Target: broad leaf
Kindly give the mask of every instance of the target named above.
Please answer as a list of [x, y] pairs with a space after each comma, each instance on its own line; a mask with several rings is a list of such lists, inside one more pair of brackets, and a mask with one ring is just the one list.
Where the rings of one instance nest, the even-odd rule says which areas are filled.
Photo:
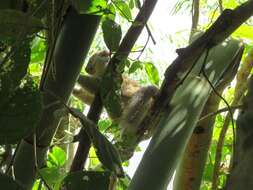
[[64, 177], [62, 173], [61, 172], [60, 168], [56, 167], [53, 167], [49, 168], [44, 168], [40, 169], [40, 173], [45, 181], [51, 186], [55, 185], [56, 184], [61, 182]]
[[117, 0], [119, 1], [115, 1], [114, 3], [116, 7], [119, 11], [118, 11], [119, 13], [122, 17], [127, 19], [128, 20], [132, 20], [132, 16], [131, 11], [128, 5], [125, 1], [121, 0]]
[[108, 5], [104, 12], [104, 17], [105, 15], [106, 19], [115, 20], [116, 12], [115, 6], [111, 3], [109, 4]]
[[122, 35], [122, 33], [120, 25], [113, 21], [114, 20], [107, 19], [103, 21], [102, 26], [103, 34], [105, 43], [109, 50], [113, 52], [117, 50], [119, 46]]
[[51, 166], [59, 167], [63, 166], [66, 160], [66, 153], [59, 147], [53, 147], [52, 151], [48, 154], [48, 164], [49, 168]]
[[136, 61], [132, 63], [130, 68], [129, 69], [128, 73], [130, 74], [135, 72], [136, 70], [144, 68], [143, 67], [143, 63], [142, 62], [138, 60], [139, 61]]
[[159, 74], [157, 69], [154, 64], [150, 62], [147, 62], [143, 65], [145, 66], [145, 70], [151, 83], [157, 85], [159, 84]]
[[119, 154], [115, 148], [108, 139], [97, 130], [94, 130], [93, 135], [94, 139], [93, 140], [93, 145], [95, 149], [98, 159], [100, 160], [103, 165], [111, 171], [114, 171], [116, 175], [117, 175], [120, 177], [124, 176], [123, 171], [121, 164], [121, 160]]
[[103, 15], [105, 9], [107, 5], [107, 0], [71, 0], [71, 2], [74, 7], [79, 13], [84, 14], [90, 14], [99, 15]]
[[79, 110], [72, 108], [71, 110], [71, 114], [75, 117], [79, 118], [92, 143], [95, 149], [97, 156], [102, 164], [108, 169], [114, 172], [117, 176], [121, 176], [120, 177], [124, 175], [123, 169], [121, 165], [121, 160], [119, 154], [115, 148], [107, 138], [98, 130], [96, 125], [82, 114]]
[[135, 0], [130, 0], [129, 3], [129, 8], [132, 9], [135, 7]]
[[250, 40], [251, 41], [253, 41], [253, 27], [248, 25], [242, 25], [233, 33], [233, 37], [234, 36]]
[[111, 117], [112, 118], [116, 119], [120, 117], [122, 113], [121, 96], [120, 92], [121, 84], [121, 77], [119, 76], [115, 77], [111, 75], [112, 71], [108, 71], [101, 82], [101, 88], [100, 92], [102, 101], [108, 113]]

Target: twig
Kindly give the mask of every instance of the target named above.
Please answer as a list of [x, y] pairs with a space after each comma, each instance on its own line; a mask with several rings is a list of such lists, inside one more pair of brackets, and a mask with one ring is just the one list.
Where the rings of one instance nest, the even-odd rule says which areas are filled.
[[[232, 126], [233, 132], [233, 139], [235, 139], [235, 127], [233, 117], [233, 111], [231, 109], [229, 104], [225, 98], [221, 95], [219, 93], [212, 84], [205, 72], [204, 68], [206, 64], [209, 53], [209, 49], [207, 49], [206, 56], [205, 55], [203, 66], [201, 70], [202, 70], [202, 73], [205, 78], [209, 84], [213, 91], [226, 105], [228, 109], [229, 114], [230, 114]], [[233, 148], [234, 151], [235, 146], [235, 142]]]
[[[145, 26], [147, 30], [148, 34], [151, 38], [152, 41], [154, 45], [156, 45], [156, 41], [147, 23], [145, 23]], [[136, 0], [136, 2], [139, 10], [140, 8], [141, 10], [141, 4], [139, 0]]]
[[[199, 122], [200, 122], [208, 118], [209, 117], [211, 117], [221, 113], [229, 111], [228, 107], [224, 107], [226, 108], [222, 108], [214, 112], [208, 114], [199, 119], [198, 123]], [[231, 111], [232, 110], [240, 109], [244, 106], [242, 105], [238, 105], [236, 106], [230, 106]]]
[[138, 61], [140, 58], [147, 46], [150, 38], [150, 36], [148, 36], [148, 37], [144, 45], [144, 46], [140, 52], [140, 53], [137, 58]]

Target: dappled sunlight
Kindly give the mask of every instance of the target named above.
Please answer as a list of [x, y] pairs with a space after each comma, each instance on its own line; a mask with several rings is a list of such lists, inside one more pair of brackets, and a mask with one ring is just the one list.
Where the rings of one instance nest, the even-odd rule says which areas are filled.
[[209, 60], [205, 65], [205, 69], [211, 69], [209, 68], [213, 67], [214, 61], [213, 60]]

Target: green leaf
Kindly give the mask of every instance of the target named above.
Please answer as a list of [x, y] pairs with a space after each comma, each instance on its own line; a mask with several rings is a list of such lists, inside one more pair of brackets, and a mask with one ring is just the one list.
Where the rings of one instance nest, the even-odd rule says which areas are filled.
[[93, 130], [93, 138], [92, 142], [96, 152], [98, 158], [104, 166], [110, 170], [111, 171], [115, 172], [116, 175], [120, 177], [124, 176], [123, 168], [122, 168], [121, 164], [121, 160], [119, 154], [115, 148], [108, 139], [97, 130]]
[[118, 184], [119, 187], [117, 188], [122, 188], [122, 190], [128, 189], [126, 188], [129, 186], [131, 179], [127, 174], [124, 178], [120, 178]]
[[151, 83], [155, 85], [159, 85], [159, 74], [157, 69], [154, 64], [150, 62], [147, 62], [143, 65], [145, 66], [145, 70]]
[[120, 117], [122, 113], [121, 97], [120, 93], [121, 83], [122, 79], [120, 75], [117, 75], [117, 77], [112, 76], [112, 71], [110, 71], [106, 73], [101, 82], [101, 90], [100, 88], [101, 93], [101, 97], [103, 104], [105, 107], [107, 111], [107, 112], [110, 116], [112, 118], [116, 119]]
[[53, 154], [51, 153], [49, 153], [48, 156], [47, 166], [51, 168], [52, 167], [57, 167], [58, 165], [57, 160]]
[[53, 147], [52, 151], [48, 154], [49, 158], [49, 161], [52, 166], [56, 166], [59, 167], [63, 166], [66, 160], [66, 154], [64, 150], [59, 147], [55, 146], [57, 147]]
[[112, 20], [108, 19], [107, 19], [103, 21], [102, 26], [104, 40], [106, 44], [106, 45], [110, 51], [117, 51], [117, 50], [119, 46], [122, 35], [121, 27], [117, 23]]
[[1, 174], [0, 172], [0, 185], [1, 189], [8, 190], [24, 190], [24, 187], [23, 189], [21, 185], [20, 185], [10, 177], [4, 174]]
[[99, 130], [103, 132], [105, 131], [111, 126], [112, 122], [111, 120], [107, 119], [103, 120], [100, 120], [98, 123]]
[[248, 25], [241, 25], [233, 34], [232, 36], [235, 36], [241, 38], [247, 39], [251, 41], [253, 41], [253, 27]]
[[35, 84], [31, 81], [26, 81], [22, 87], [18, 88], [13, 96], [9, 100], [5, 105], [2, 105], [0, 113], [0, 144], [7, 144], [16, 143], [29, 135], [33, 132], [40, 117], [41, 111], [42, 109], [40, 92]]
[[64, 177], [60, 170], [60, 168], [56, 167], [53, 167], [49, 168], [44, 168], [40, 169], [40, 173], [45, 181], [51, 186], [52, 186], [61, 181]]
[[98, 169], [99, 164], [101, 168], [101, 163], [97, 157], [96, 152], [93, 146], [90, 148], [89, 155], [90, 159], [89, 160], [89, 166], [88, 168], [92, 170], [94, 168], [96, 168], [97, 171]]
[[115, 6], [111, 3], [109, 4], [108, 5], [106, 9], [105, 8], [104, 15], [105, 19], [115, 20], [116, 12]]
[[129, 69], [128, 73], [130, 74], [135, 72], [136, 70], [144, 68], [143, 67], [143, 63], [142, 62], [138, 60], [139, 61], [136, 61], [132, 63], [130, 68]]
[[82, 172], [84, 171], [78, 171], [80, 172], [75, 172], [68, 175], [64, 180], [63, 184], [63, 188], [65, 187], [66, 189], [75, 190], [94, 190], [92, 189], [101, 190], [105, 190], [109, 188], [110, 180], [110, 173], [108, 172], [102, 172], [88, 171]]
[[1, 86], [0, 95], [0, 108], [4, 105], [8, 103], [9, 99], [13, 96], [13, 94], [20, 84], [22, 79], [23, 79], [27, 72], [28, 67], [30, 60], [31, 51], [30, 46], [30, 41], [31, 40], [27, 39], [20, 43], [20, 47], [23, 47], [18, 49], [18, 51], [14, 51], [14, 55], [5, 63], [0, 68], [0, 82]]
[[107, 4], [107, 0], [71, 0], [71, 2], [74, 7], [79, 13], [84, 14], [102, 15], [104, 14], [104, 10], [106, 9]]
[[134, 0], [130, 0], [129, 3], [129, 8], [132, 9], [134, 8], [135, 4], [134, 5]]
[[235, 0], [229, 0], [227, 1], [223, 1], [224, 6], [223, 4], [223, 6], [227, 9], [230, 8], [228, 9], [233, 9], [237, 7], [238, 5], [239, 7], [239, 3]]
[[103, 165], [108, 169], [113, 172], [118, 176], [124, 176], [124, 172], [122, 167], [121, 164], [121, 159], [118, 152], [117, 151], [110, 141], [98, 130], [96, 125], [91, 121], [83, 115], [83, 113], [78, 110], [71, 108], [71, 112], [73, 116], [79, 118], [84, 128], [91, 140], [95, 150], [98, 158]]
[[8, 9], [4, 9], [6, 10], [0, 10], [0, 39], [17, 38], [21, 38], [26, 35], [29, 34], [29, 35], [33, 34], [37, 32], [43, 28], [43, 24], [40, 19], [38, 19], [30, 15], [24, 13], [20, 11]]
[[119, 11], [119, 13], [122, 17], [127, 19], [128, 20], [132, 20], [132, 16], [131, 11], [128, 5], [125, 1], [121, 0], [117, 0], [119, 1], [114, 2], [115, 6]]
[[[31, 62], [32, 63], [37, 63], [35, 64], [42, 63], [43, 63], [45, 55], [46, 49], [46, 45], [44, 41], [38, 38], [35, 38], [35, 39], [32, 44]], [[36, 70], [36, 72], [39, 72], [39, 70]]]

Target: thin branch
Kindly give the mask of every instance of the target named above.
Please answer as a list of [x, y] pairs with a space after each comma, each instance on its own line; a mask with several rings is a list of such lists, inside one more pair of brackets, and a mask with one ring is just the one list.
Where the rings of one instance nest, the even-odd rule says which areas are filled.
[[220, 94], [219, 93], [212, 84], [205, 72], [204, 67], [206, 65], [206, 61], [209, 53], [209, 48], [206, 53], [206, 55], [204, 61], [203, 68], [201, 69], [202, 71], [202, 73], [205, 78], [209, 84], [213, 91], [226, 105], [228, 109], [229, 114], [231, 118], [232, 127], [233, 131], [233, 138], [234, 140], [233, 143], [234, 141], [233, 146], [233, 151], [235, 147], [235, 128], [233, 116], [234, 112], [231, 109], [229, 104], [225, 98]]
[[140, 58], [147, 46], [150, 38], [149, 34], [148, 37], [144, 45], [144, 46], [140, 52], [140, 53], [137, 58], [138, 61]]
[[[210, 117], [216, 116], [218, 114], [229, 111], [228, 107], [224, 107], [226, 108], [222, 108], [214, 112], [208, 114], [199, 119], [198, 123], [199, 122], [200, 122]], [[242, 105], [238, 105], [236, 106], [230, 106], [231, 111], [232, 110], [240, 109], [244, 106]]]

